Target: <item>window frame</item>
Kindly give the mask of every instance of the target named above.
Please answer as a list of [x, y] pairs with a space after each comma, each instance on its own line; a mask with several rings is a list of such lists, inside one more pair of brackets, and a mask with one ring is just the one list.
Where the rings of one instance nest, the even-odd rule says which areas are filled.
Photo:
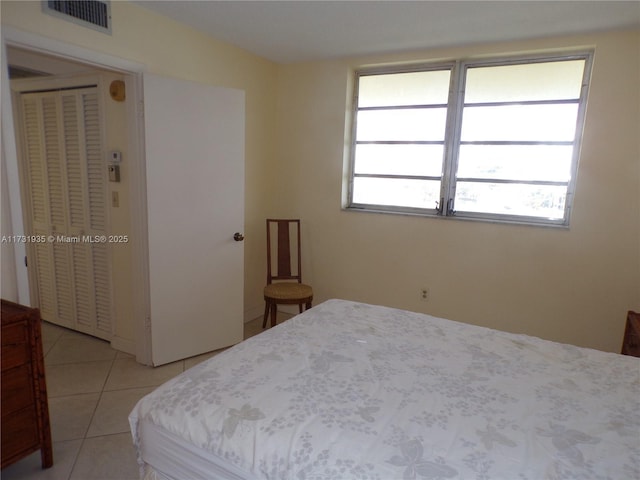
[[[354, 78], [350, 128], [348, 177], [346, 202], [344, 206], [345, 210], [413, 215], [490, 222], [562, 227], [568, 227], [573, 206], [586, 113], [588, 93], [594, 53], [593, 49], [565, 52], [556, 52], [544, 54], [459, 59], [439, 62], [419, 63], [403, 65], [387, 65], [354, 69]], [[584, 67], [577, 104], [576, 127], [572, 142], [559, 142], [573, 146], [568, 182], [511, 180], [503, 179], [486, 179], [486, 183], [523, 184], [559, 184], [566, 188], [563, 218], [549, 218], [542, 216], [516, 215], [455, 210], [455, 196], [458, 182], [465, 179], [457, 175], [460, 151], [461, 139], [463, 113], [465, 108], [465, 87], [467, 72], [470, 68], [532, 64], [584, 60]], [[432, 178], [440, 180], [440, 201], [431, 208], [424, 208], [358, 203], [353, 201], [354, 179], [359, 177], [431, 179], [431, 176], [423, 176], [372, 174], [359, 174], [355, 172], [355, 162], [356, 146], [360, 143], [377, 143], [373, 142], [358, 142], [356, 138], [358, 111], [373, 109], [369, 107], [359, 108], [358, 101], [360, 78], [367, 76], [430, 71], [450, 70], [450, 78], [443, 150], [442, 176]], [[539, 104], [550, 103], [557, 104], [570, 102], [566, 100], [543, 100], [504, 102], [486, 102], [506, 105]], [[557, 142], [532, 140], [531, 144], [552, 145]], [[523, 145], [524, 141], [500, 141], [506, 145]]]

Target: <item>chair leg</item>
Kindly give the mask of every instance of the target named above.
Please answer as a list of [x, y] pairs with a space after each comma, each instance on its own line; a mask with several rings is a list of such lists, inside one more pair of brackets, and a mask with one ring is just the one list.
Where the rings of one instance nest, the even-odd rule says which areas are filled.
[[305, 310], [307, 310], [311, 308], [312, 308], [312, 302], [310, 301], [306, 303]]
[[276, 321], [277, 313], [277, 303], [273, 302], [272, 304], [271, 302], [271, 327], [272, 327], [276, 326], [277, 320]]
[[299, 313], [302, 313], [303, 311], [303, 304], [301, 304], [303, 303], [299, 304]]
[[268, 317], [270, 308], [270, 304], [269, 302], [265, 300], [265, 308], [262, 327], [264, 330], [266, 327]]

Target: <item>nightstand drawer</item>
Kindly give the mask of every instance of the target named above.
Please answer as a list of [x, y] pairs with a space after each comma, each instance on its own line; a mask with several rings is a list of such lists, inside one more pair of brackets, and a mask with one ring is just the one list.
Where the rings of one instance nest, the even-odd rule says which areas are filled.
[[10, 325], [3, 326], [2, 330], [1, 353], [2, 371], [30, 362], [31, 357], [30, 346], [28, 340], [28, 326], [26, 322], [18, 322]]
[[4, 421], [5, 417], [34, 403], [35, 400], [32, 371], [30, 364], [25, 364], [3, 372], [1, 385], [2, 423], [4, 429]]
[[1, 433], [0, 468], [4, 468], [39, 449], [41, 450], [41, 461], [43, 469], [53, 465], [52, 447], [41, 333], [41, 319], [38, 309], [17, 304], [3, 299], [1, 321], [1, 359], [2, 363], [1, 374]]
[[36, 409], [31, 406], [20, 410], [9, 416], [3, 416], [2, 421], [1, 444], [3, 462], [25, 451], [32, 451], [36, 450], [40, 442], [38, 428]]

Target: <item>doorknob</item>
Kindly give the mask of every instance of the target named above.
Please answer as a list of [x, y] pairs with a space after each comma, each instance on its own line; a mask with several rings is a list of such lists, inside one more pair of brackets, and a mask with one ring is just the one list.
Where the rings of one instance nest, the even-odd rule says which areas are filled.
[[244, 235], [238, 232], [236, 232], [233, 237], [235, 241], [237, 241], [239, 242], [244, 240]]

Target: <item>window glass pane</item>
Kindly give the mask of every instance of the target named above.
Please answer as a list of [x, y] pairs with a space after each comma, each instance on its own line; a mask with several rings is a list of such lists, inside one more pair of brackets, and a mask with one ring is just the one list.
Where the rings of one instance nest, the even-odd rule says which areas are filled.
[[480, 183], [472, 182], [458, 182], [456, 189], [455, 209], [460, 211], [525, 216], [545, 217], [551, 219], [560, 219], [564, 217], [564, 211], [566, 195], [566, 186], [554, 186], [515, 184]]
[[406, 175], [440, 176], [442, 172], [443, 150], [443, 145], [430, 145], [402, 144], [398, 145], [374, 144], [361, 144], [356, 146], [354, 173]]
[[440, 193], [440, 182], [428, 180], [396, 179], [361, 177], [355, 177], [353, 187], [353, 202], [359, 204], [367, 204], [391, 206], [434, 209]]
[[585, 62], [585, 60], [573, 60], [571, 61], [562, 61], [499, 66], [477, 67], [468, 68], [466, 74], [465, 103], [515, 101], [540, 100], [579, 99]]
[[429, 140], [442, 141], [444, 137], [446, 118], [446, 108], [430, 108], [426, 109], [376, 110], [358, 112], [356, 141], [422, 141]]
[[465, 107], [463, 113], [461, 141], [574, 141], [578, 108], [578, 104], [553, 104], [549, 105], [520, 105], [477, 107]]
[[[401, 69], [416, 69], [422, 66], [399, 66], [399, 71], [392, 72], [390, 67], [380, 74], [380, 68], [364, 69], [356, 74], [354, 129], [351, 144], [350, 202], [357, 208], [381, 206], [381, 210], [433, 214], [442, 194], [445, 203], [452, 199], [459, 216], [490, 220], [501, 217], [508, 221], [525, 221], [528, 217], [532, 223], [567, 224], [566, 215], [572, 196], [568, 195], [576, 172], [576, 134], [582, 129], [583, 111], [587, 85], [583, 85], [584, 74], [591, 64], [591, 53], [586, 52], [562, 57], [554, 53], [547, 58], [463, 59], [424, 67], [438, 70], [406, 72]], [[448, 115], [448, 108], [459, 108], [459, 114]]]
[[450, 74], [449, 70], [431, 71], [390, 74], [359, 76], [358, 107], [397, 106], [446, 104], [448, 100]]
[[491, 179], [518, 180], [557, 181], [569, 182], [570, 178], [573, 147], [568, 145], [461, 145], [458, 163], [458, 177]]

